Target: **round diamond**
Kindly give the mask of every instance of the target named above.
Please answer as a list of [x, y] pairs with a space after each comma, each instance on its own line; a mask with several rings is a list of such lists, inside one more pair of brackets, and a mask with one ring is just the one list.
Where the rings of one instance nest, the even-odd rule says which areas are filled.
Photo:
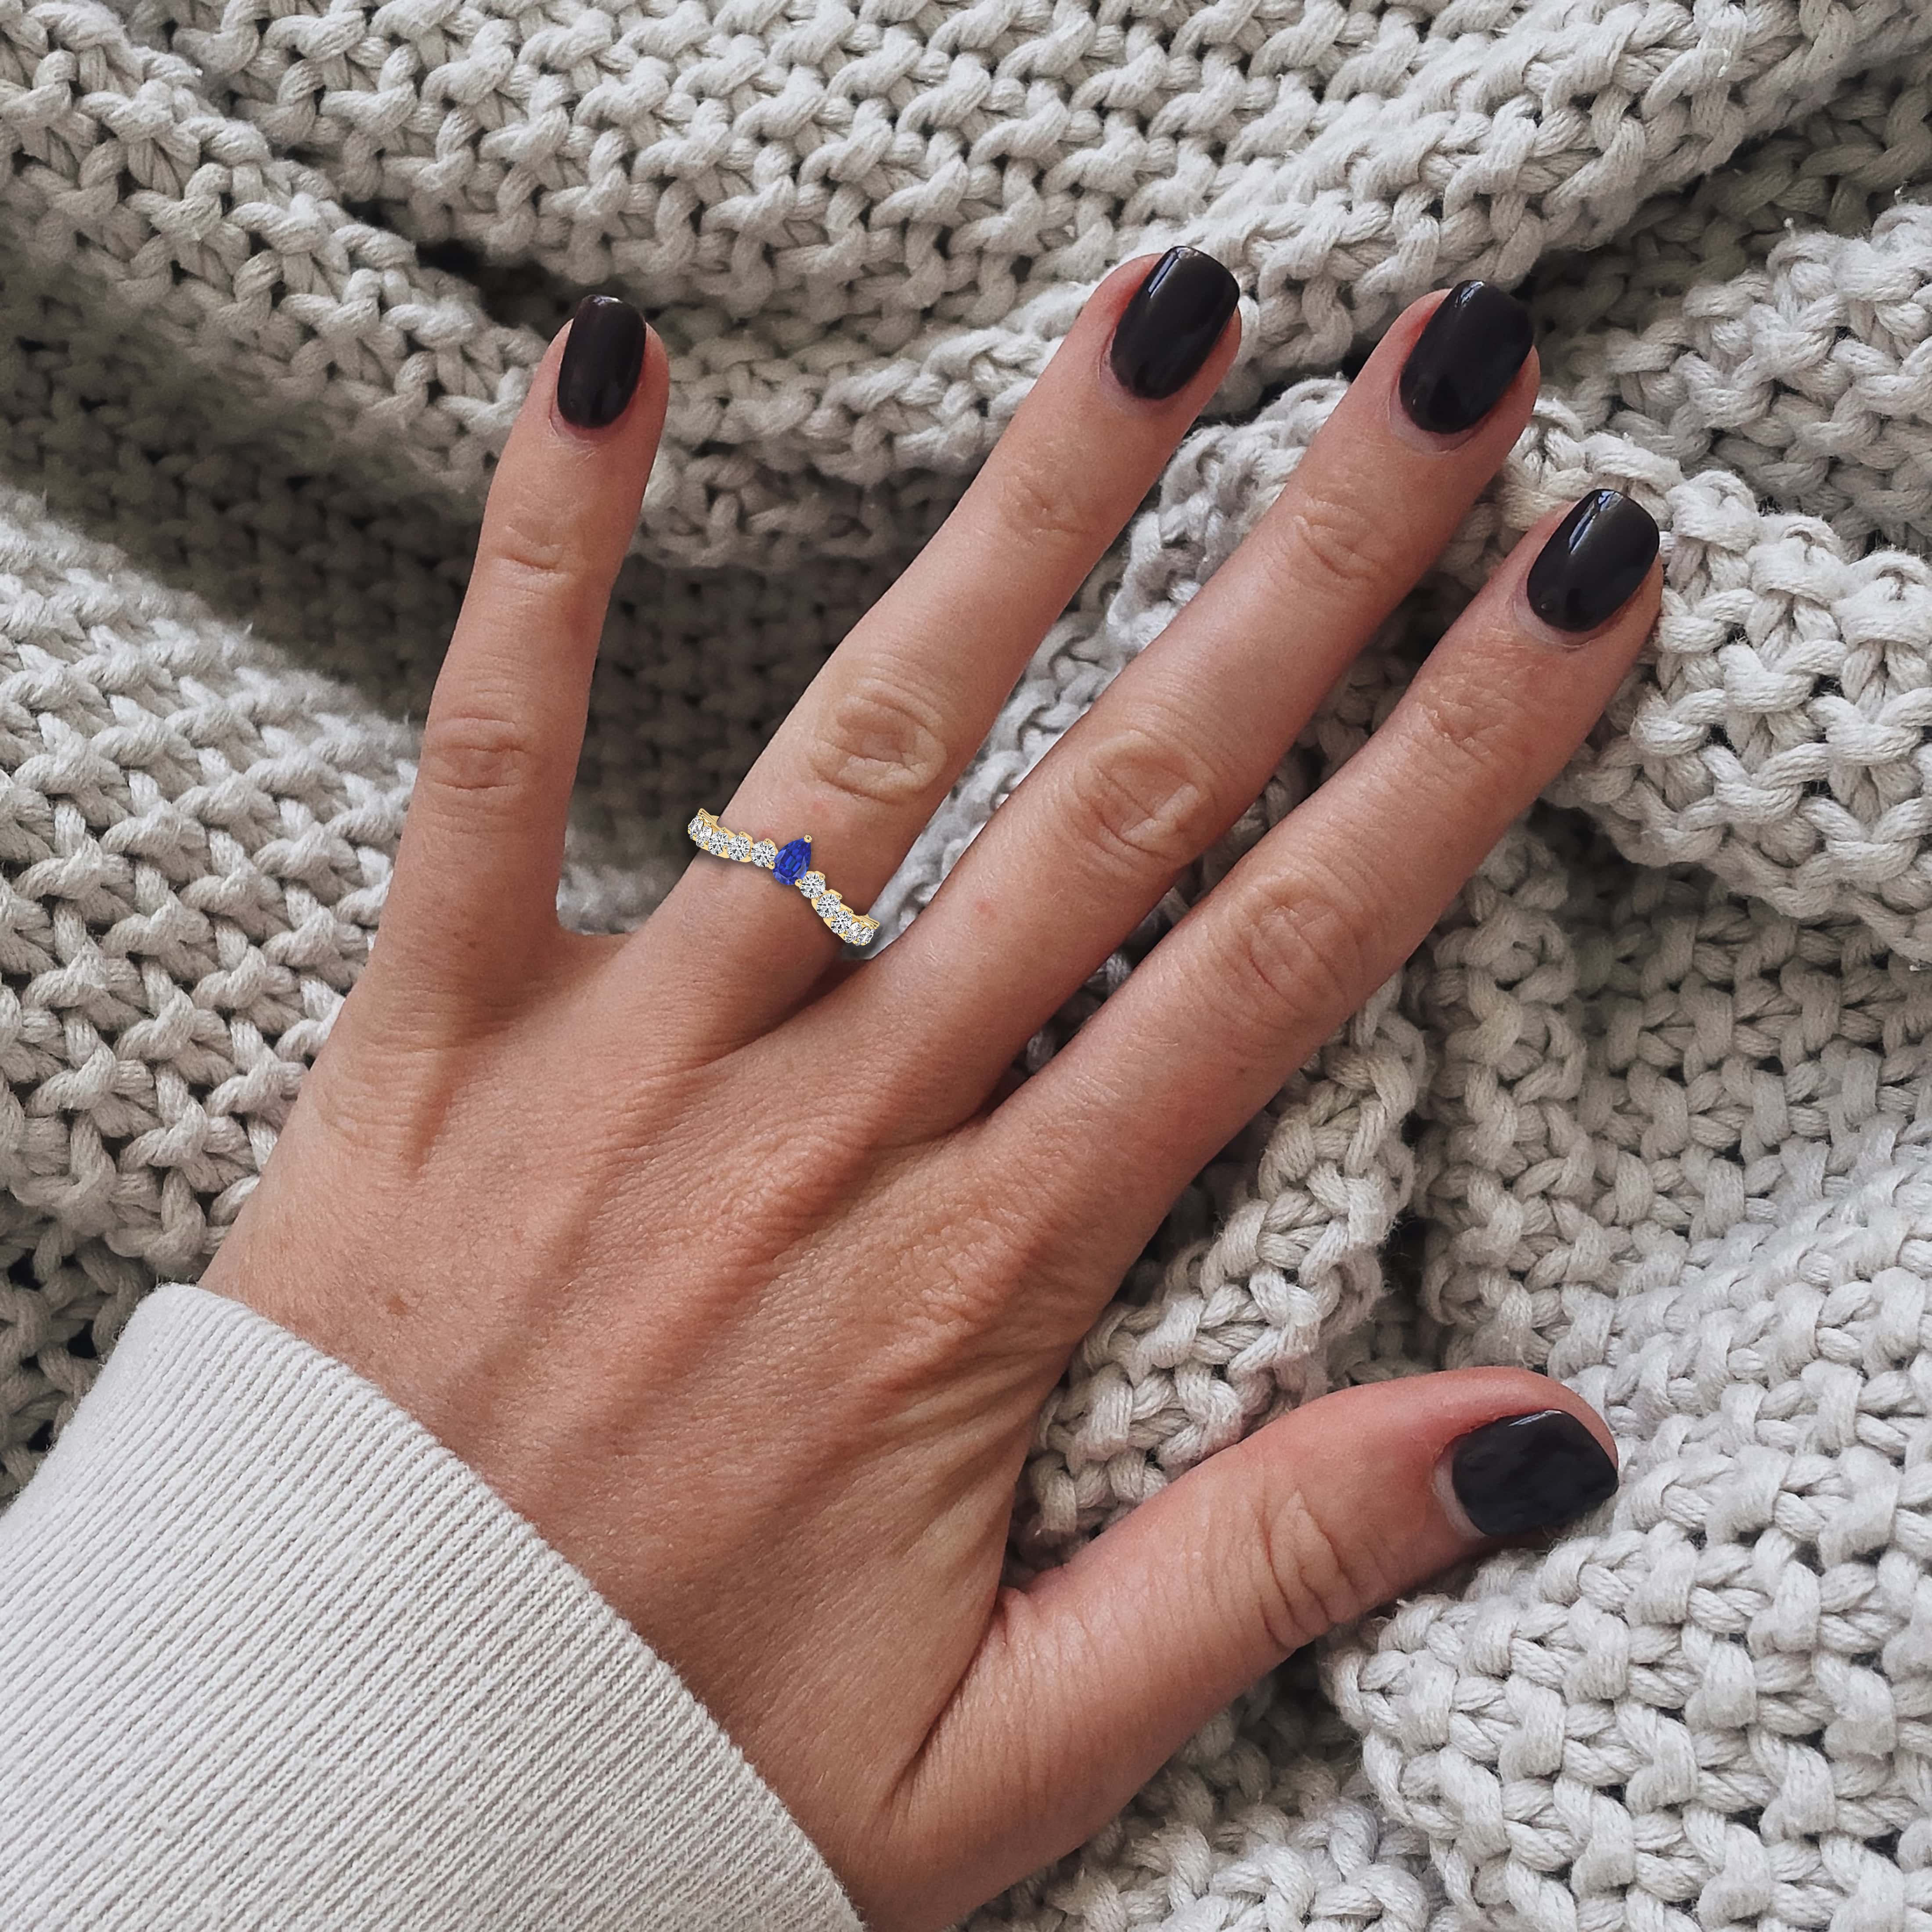
[[705, 823], [701, 815], [694, 815], [687, 826], [688, 835], [695, 841], [702, 842], [705, 833]]
[[826, 890], [826, 881], [821, 873], [814, 870], [805, 872], [796, 881], [798, 889], [804, 896], [814, 902]]
[[734, 860], [742, 862], [749, 860], [754, 844], [749, 836], [741, 832], [729, 834], [726, 856]]
[[778, 848], [773, 842], [765, 838], [752, 845], [749, 855], [749, 863], [764, 869], [771, 870], [776, 863]]

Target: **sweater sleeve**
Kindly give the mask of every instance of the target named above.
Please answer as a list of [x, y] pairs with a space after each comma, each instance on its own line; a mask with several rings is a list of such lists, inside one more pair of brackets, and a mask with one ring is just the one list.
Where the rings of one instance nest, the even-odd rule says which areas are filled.
[[167, 1286], [145, 1301], [43, 1468], [0, 1522], [0, 1924], [38, 1931], [173, 1932], [212, 1926], [433, 1932], [549, 1927], [855, 1932], [858, 1922], [830, 1871], [777, 1798], [664, 1662], [478, 1477], [363, 1377], [238, 1304], [194, 1287]]

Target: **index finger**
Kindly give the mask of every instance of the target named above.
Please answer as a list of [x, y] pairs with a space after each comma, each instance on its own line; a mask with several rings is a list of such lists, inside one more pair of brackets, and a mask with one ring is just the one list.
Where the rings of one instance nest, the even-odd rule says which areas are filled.
[[[1406, 959], [1505, 830], [1558, 772], [1612, 696], [1651, 631], [1660, 599], [1658, 527], [1634, 501], [1604, 490], [1534, 528], [1427, 659], [1387, 722], [1336, 773], [1274, 829], [1169, 934], [1067, 1047], [993, 1114], [980, 1154], [1019, 1177], [1039, 1172], [1051, 1148], [1066, 1183], [1039, 1207], [1063, 1232], [1106, 1228], [1124, 1268], [1181, 1188]], [[1105, 1159], [1068, 1164], [1067, 1146], [1105, 1149]], [[1118, 1278], [1096, 1260], [1095, 1280]]]

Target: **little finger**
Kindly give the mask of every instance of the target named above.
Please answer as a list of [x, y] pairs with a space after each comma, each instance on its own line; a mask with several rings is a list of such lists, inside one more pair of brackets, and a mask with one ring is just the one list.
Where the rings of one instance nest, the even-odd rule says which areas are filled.
[[415, 998], [438, 988], [470, 1005], [513, 996], [558, 929], [555, 908], [568, 805], [581, 748], [590, 680], [611, 586], [632, 536], [664, 420], [669, 385], [665, 352], [634, 307], [611, 297], [586, 300], [540, 364], [493, 480], [466, 596], [425, 719], [421, 758], [372, 971], [406, 970]]

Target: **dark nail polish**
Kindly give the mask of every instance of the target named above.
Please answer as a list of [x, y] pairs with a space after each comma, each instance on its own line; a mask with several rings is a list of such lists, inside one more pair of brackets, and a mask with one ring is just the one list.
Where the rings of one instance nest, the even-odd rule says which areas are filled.
[[583, 428], [601, 428], [613, 422], [624, 412], [636, 389], [643, 364], [646, 339], [644, 318], [632, 304], [618, 298], [593, 295], [580, 303], [573, 318], [558, 374], [556, 394], [558, 410], [568, 422]]
[[1174, 394], [1199, 372], [1238, 304], [1239, 289], [1233, 275], [1214, 259], [1190, 248], [1171, 248], [1149, 273], [1120, 316], [1113, 337], [1109, 360], [1115, 375], [1127, 390], [1143, 399], [1160, 400]]
[[1573, 1414], [1562, 1410], [1548, 1410], [1502, 1419], [1465, 1435], [1452, 1446], [1450, 1474], [1455, 1495], [1474, 1526], [1485, 1536], [1513, 1536], [1556, 1527], [1587, 1513], [1615, 1492], [1618, 1479], [1614, 1464], [1594, 1437]]
[[1556, 530], [1530, 568], [1526, 584], [1528, 603], [1538, 617], [1558, 629], [1576, 633], [1593, 629], [1616, 614], [1643, 582], [1660, 548], [1658, 526], [1640, 505], [1616, 490], [1599, 488], [1580, 500]]
[[1414, 345], [1401, 372], [1397, 392], [1405, 411], [1418, 427], [1433, 434], [1455, 434], [1472, 428], [1488, 414], [1508, 390], [1529, 352], [1533, 340], [1528, 310], [1504, 291], [1480, 280], [1467, 280], [1455, 286], [1437, 308]]

